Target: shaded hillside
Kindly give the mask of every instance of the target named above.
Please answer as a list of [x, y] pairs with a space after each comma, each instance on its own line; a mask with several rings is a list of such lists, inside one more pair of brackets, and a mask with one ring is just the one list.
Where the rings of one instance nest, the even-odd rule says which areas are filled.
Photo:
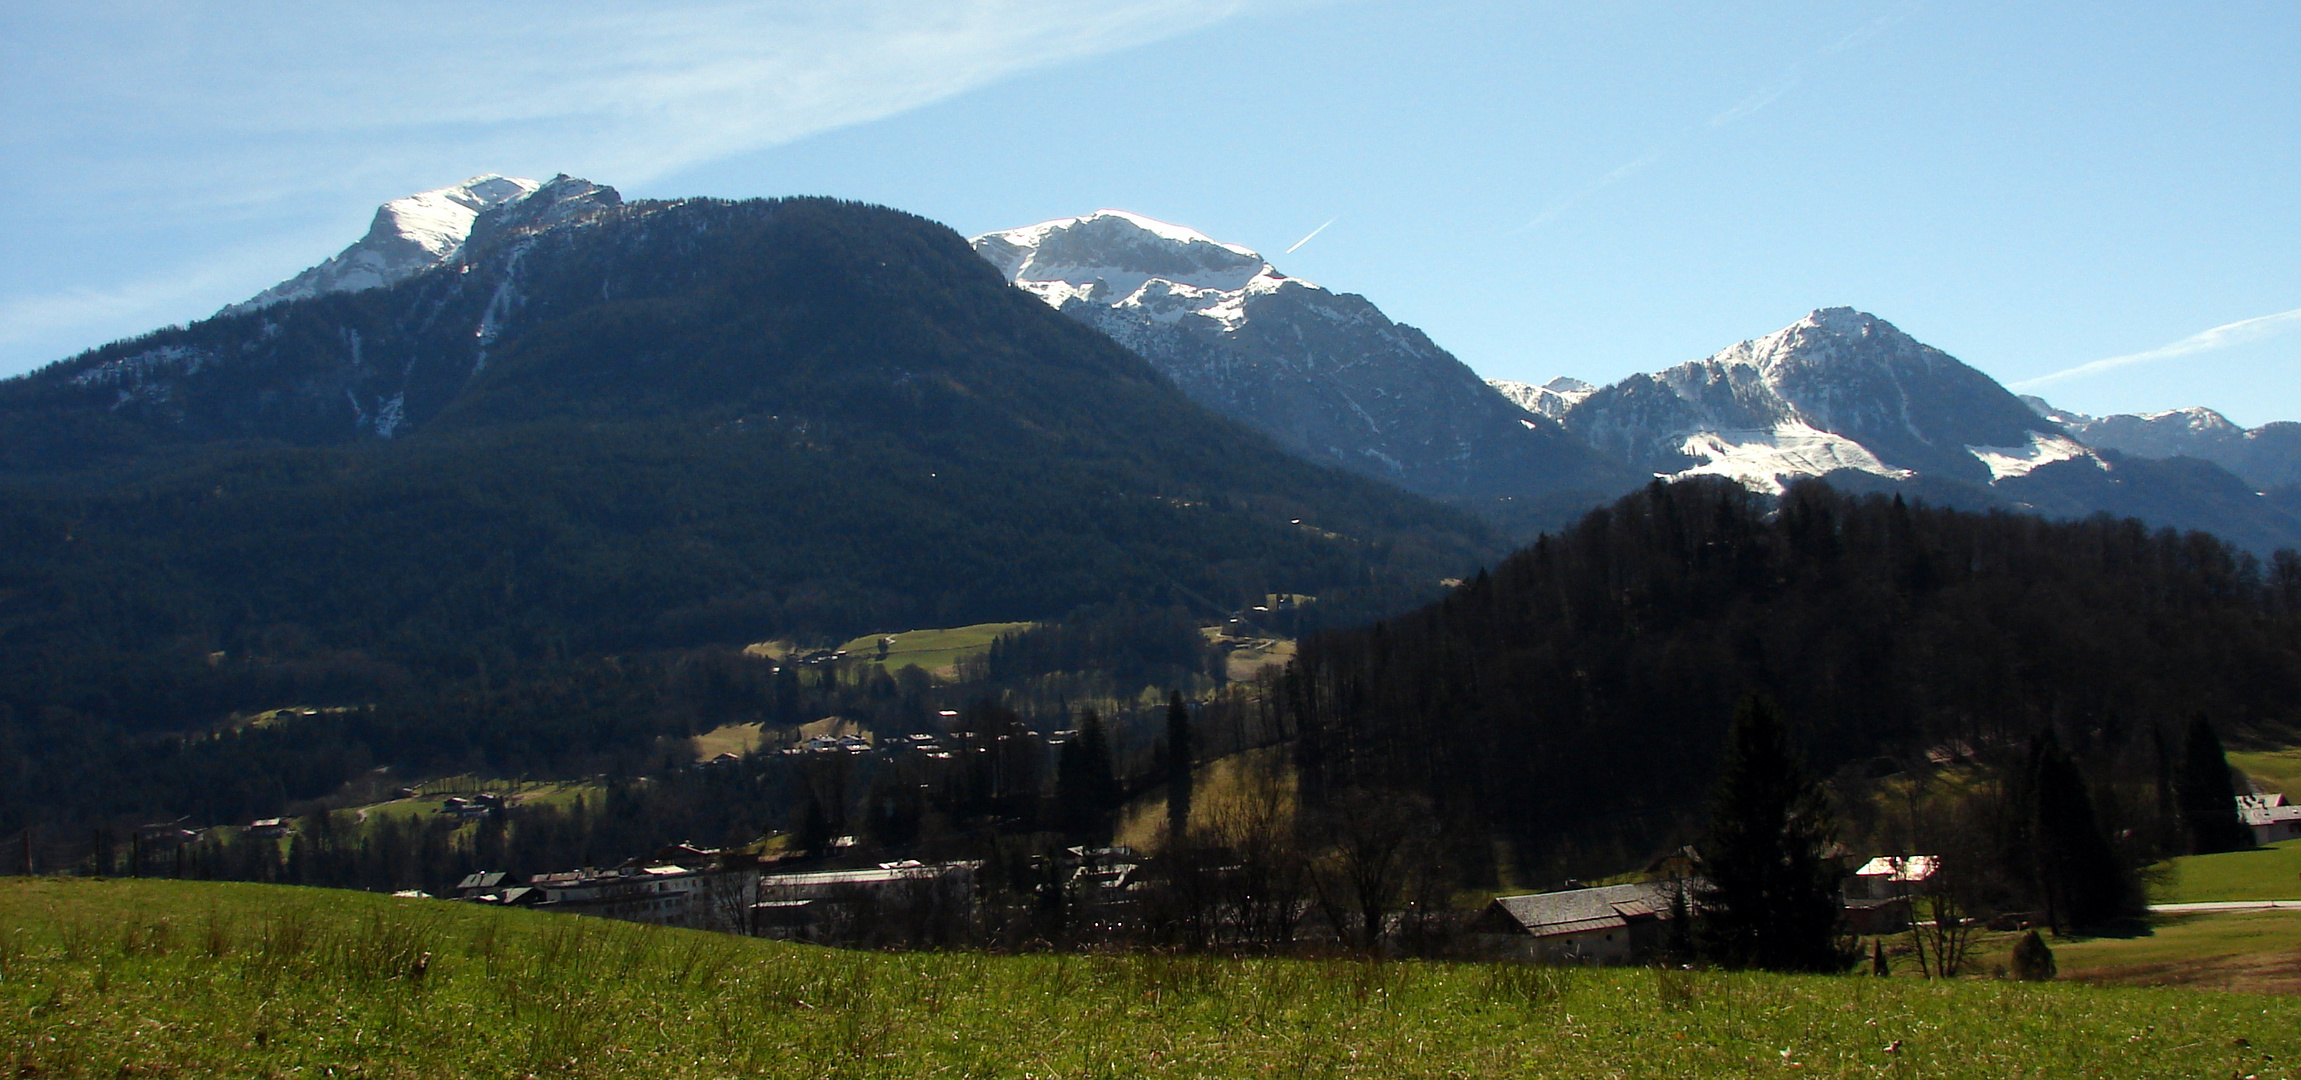
[[1781, 701], [1820, 771], [1883, 754], [1921, 762], [1929, 749], [1988, 754], [2052, 725], [2081, 757], [2102, 761], [2148, 743], [2154, 725], [2181, 723], [2202, 712], [2235, 732], [2292, 730], [2301, 712], [2301, 559], [2282, 551], [2268, 567], [2205, 534], [2174, 534], [2103, 516], [2075, 523], [1904, 505], [1898, 498], [1845, 496], [1811, 480], [1793, 486], [1778, 509], [1737, 485], [1711, 480], [1652, 485], [1517, 554], [1432, 607], [1364, 629], [1306, 641], [1287, 690], [1308, 791], [1363, 785], [1425, 791], [1460, 825], [1514, 837], [1525, 851], [1556, 853], [1568, 836], [1633, 855], [1698, 818], [1728, 716], [1740, 694], [1763, 689]]
[[[108, 347], [0, 386], [7, 464], [0, 491], [0, 715], [98, 731], [173, 730], [276, 704], [366, 702], [445, 679], [499, 686], [572, 656], [1041, 617], [1116, 599], [1241, 606], [1272, 592], [1318, 594], [1341, 619], [1410, 605], [1496, 550], [1488, 533], [1459, 513], [1296, 458], [1189, 401], [1138, 357], [1009, 287], [949, 230], [903, 213], [824, 200], [618, 204], [587, 184], [559, 181], [517, 206], [529, 219], [480, 219], [460, 262], [382, 289], [297, 300]], [[581, 213], [543, 214], [556, 187]], [[18, 748], [36, 768], [48, 740]]]

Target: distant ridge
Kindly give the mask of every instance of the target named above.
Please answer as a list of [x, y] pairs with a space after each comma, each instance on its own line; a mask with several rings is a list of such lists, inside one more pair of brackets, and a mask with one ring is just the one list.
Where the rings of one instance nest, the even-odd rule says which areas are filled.
[[[2159, 460], [2138, 441], [2102, 437], [2116, 427], [2033, 407], [1986, 375], [1869, 313], [1843, 307], [1820, 309], [1774, 333], [1735, 344], [1711, 356], [1586, 392], [1504, 385], [1538, 408], [1557, 410], [1568, 430], [1639, 473], [1671, 479], [1716, 475], [1772, 495], [1801, 477], [1823, 477], [1853, 490], [1898, 490], [1942, 504], [2030, 511], [2067, 519], [2105, 512], [2164, 526], [2211, 531], [2259, 554], [2301, 545], [2301, 519], [2291, 506], [2204, 460], [2189, 464]], [[2278, 432], [2269, 432], [2251, 445], [2274, 447]]]
[[1575, 513], [1641, 479], [1562, 432], [1553, 419], [1510, 401], [1418, 330], [1393, 322], [1368, 300], [1285, 275], [1253, 250], [1125, 211], [1105, 210], [975, 237], [975, 249], [1016, 286], [1140, 353], [1195, 400], [1272, 436], [1297, 454], [1471, 507], [1499, 499], [1546, 500]]

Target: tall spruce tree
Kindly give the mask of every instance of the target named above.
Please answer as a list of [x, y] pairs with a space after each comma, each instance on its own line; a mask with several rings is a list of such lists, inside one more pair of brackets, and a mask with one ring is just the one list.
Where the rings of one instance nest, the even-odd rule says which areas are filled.
[[2252, 834], [2239, 816], [2235, 802], [2236, 793], [2221, 739], [2211, 721], [2201, 714], [2190, 723], [2184, 741], [2182, 762], [2174, 781], [2179, 813], [2190, 851], [2197, 855], [2253, 848]]
[[1837, 868], [1824, 856], [1836, 833], [1834, 819], [1820, 786], [1807, 778], [1778, 708], [1766, 696], [1751, 694], [1738, 707], [1728, 737], [1722, 771], [1713, 794], [1709, 837], [1701, 849], [1700, 868], [1706, 881], [1696, 892], [1698, 927], [1695, 944], [1704, 958], [1725, 967], [1801, 972], [1840, 972], [1850, 967], [1855, 955], [1839, 943], [1838, 927], [1841, 911]]
[[1115, 777], [1107, 735], [1097, 712], [1091, 708], [1083, 711], [1076, 733], [1059, 750], [1057, 766], [1057, 802], [1063, 830], [1073, 839], [1085, 843], [1101, 843], [1108, 838], [1110, 813], [1118, 807], [1121, 793]]
[[2097, 926], [2141, 912], [2140, 896], [2132, 875], [2119, 859], [2100, 828], [2084, 778], [2050, 727], [2032, 739], [2029, 761], [2030, 843], [2039, 892], [2046, 905], [2048, 919], [2056, 930]]
[[1170, 691], [1167, 713], [1168, 819], [1170, 837], [1179, 841], [1187, 831], [1190, 807], [1193, 793], [1191, 769], [1194, 753], [1190, 717], [1179, 691]]

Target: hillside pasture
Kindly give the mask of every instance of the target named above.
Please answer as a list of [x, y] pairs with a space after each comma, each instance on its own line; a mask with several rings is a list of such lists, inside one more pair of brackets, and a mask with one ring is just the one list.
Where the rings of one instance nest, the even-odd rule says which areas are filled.
[[2226, 901], [2301, 899], [2301, 841], [2286, 841], [2250, 850], [2180, 857], [2159, 865], [2150, 898], [2153, 903], [2180, 903]]
[[[1028, 622], [995, 622], [950, 628], [915, 630], [883, 635], [868, 635], [851, 640], [840, 646], [850, 659], [878, 664], [891, 673], [904, 667], [917, 667], [937, 677], [952, 677], [959, 659], [988, 650], [999, 636], [1028, 630], [1036, 624]], [[878, 650], [883, 640], [888, 647], [883, 657]]]
[[690, 740], [695, 761], [707, 761], [724, 753], [743, 755], [751, 753], [760, 747], [765, 737], [765, 732], [760, 724], [727, 724], [696, 736]]
[[2252, 778], [2258, 786], [2270, 791], [2284, 794], [2291, 798], [2301, 799], [2301, 748], [2247, 752], [2228, 752], [2227, 757], [2229, 763]]
[[1993, 981], [1947, 982], [1351, 960], [1239, 960], [1151, 955], [866, 954], [428, 900], [248, 885], [18, 878], [0, 883], [0, 1048], [16, 1076], [767, 1077], [1741, 1077], [1762, 1075], [1975, 1077], [2282, 1076], [2301, 1047], [2301, 999]]
[[2054, 944], [2062, 978], [2103, 985], [2180, 987], [2301, 996], [2301, 911], [2276, 910], [2161, 914], [2153, 917], [2150, 935], [2132, 938], [2094, 938]]

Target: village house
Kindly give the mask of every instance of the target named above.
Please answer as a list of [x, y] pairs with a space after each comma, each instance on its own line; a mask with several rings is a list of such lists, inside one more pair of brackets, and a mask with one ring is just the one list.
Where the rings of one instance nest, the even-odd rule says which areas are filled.
[[2289, 805], [2281, 793], [2257, 793], [2237, 796], [2239, 816], [2252, 832], [2256, 844], [2265, 845], [2301, 838], [2301, 806]]
[[1845, 879], [1842, 886], [1848, 929], [1857, 934], [1884, 934], [1901, 932], [1910, 926], [1912, 908], [1911, 900], [1940, 870], [1940, 858], [1930, 855], [1880, 856], [1870, 859]]
[[1482, 949], [1496, 958], [1570, 964], [1613, 965], [1644, 963], [1660, 953], [1675, 900], [1699, 885], [1691, 878], [1495, 898], [1470, 925], [1469, 930]]
[[275, 817], [255, 820], [244, 828], [245, 835], [251, 838], [264, 839], [277, 839], [287, 836], [293, 828], [285, 819]]

